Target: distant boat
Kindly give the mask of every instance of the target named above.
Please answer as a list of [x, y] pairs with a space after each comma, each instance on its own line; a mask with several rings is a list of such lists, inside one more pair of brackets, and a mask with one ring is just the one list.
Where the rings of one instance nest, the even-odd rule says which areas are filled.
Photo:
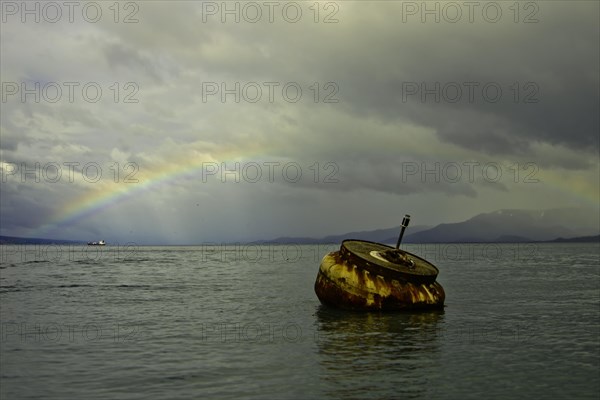
[[90, 246], [102, 246], [106, 245], [105, 241], [103, 240], [101, 240], [97, 242], [88, 242], [87, 244]]

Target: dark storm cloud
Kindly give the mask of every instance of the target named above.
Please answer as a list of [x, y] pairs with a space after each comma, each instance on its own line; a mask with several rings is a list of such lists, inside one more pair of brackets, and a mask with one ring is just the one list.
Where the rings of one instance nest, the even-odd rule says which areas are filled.
[[[135, 68], [153, 66], [148, 54], [161, 55], [153, 51], [158, 41], [172, 43], [171, 54], [193, 71], [205, 72], [204, 79], [219, 76], [254, 79], [258, 78], [333, 81], [339, 83], [341, 100], [352, 112], [377, 115], [386, 120], [408, 119], [435, 128], [442, 139], [456, 142], [466, 147], [491, 152], [511, 152], [529, 141], [538, 140], [584, 150], [598, 149], [598, 107], [598, 5], [587, 2], [540, 2], [535, 24], [514, 23], [504, 6], [505, 17], [495, 24], [478, 18], [474, 23], [421, 22], [419, 18], [403, 20], [403, 2], [382, 2], [368, 3], [341, 3], [340, 22], [329, 26], [294, 24], [202, 23], [199, 7], [181, 17], [190, 23], [170, 28], [159, 39], [154, 32], [147, 39], [138, 34], [125, 36], [130, 42], [107, 45], [106, 54], [110, 64], [126, 63]], [[434, 95], [406, 94], [416, 84], [431, 89], [438, 83], [443, 91], [448, 84], [461, 86], [463, 93], [459, 101], [454, 102], [442, 93], [437, 103]], [[493, 86], [487, 99], [481, 90], [489, 84], [496, 85], [503, 91], [496, 102]], [[159, 4], [144, 15], [165, 22], [160, 17], [164, 7]], [[475, 89], [472, 101], [468, 100], [468, 83]], [[175, 44], [179, 41], [186, 44], [185, 51]], [[139, 27], [146, 32], [150, 26]]]
[[[537, 24], [519, 25], [513, 23], [468, 25], [441, 24], [397, 24], [395, 29], [375, 26], [363, 32], [365, 37], [348, 46], [353, 54], [361, 54], [360, 60], [348, 59], [348, 51], [338, 54], [333, 46], [328, 58], [330, 67], [338, 69], [338, 79], [343, 90], [343, 101], [352, 111], [366, 115], [377, 115], [386, 120], [409, 120], [435, 129], [441, 139], [472, 149], [494, 154], [528, 153], [531, 142], [541, 141], [589, 152], [598, 151], [598, 42], [597, 5], [586, 4], [582, 9], [576, 9], [572, 2], [540, 3], [543, 14]], [[496, 96], [495, 86], [502, 90], [502, 96]], [[463, 90], [457, 101], [456, 86]], [[487, 97], [481, 90], [486, 86], [490, 89]], [[385, 40], [385, 55], [380, 43]], [[364, 46], [365, 42], [373, 43], [372, 47]], [[473, 98], [467, 95], [473, 87]], [[368, 23], [369, 17], [365, 16], [364, 24]]]
[[[155, 225], [173, 225], [172, 233], [151, 233], [156, 240], [174, 242], [204, 235], [231, 238], [233, 227], [243, 223], [254, 236], [288, 231], [290, 227], [309, 233], [316, 229], [338, 231], [328, 220], [354, 228], [356, 210], [377, 205], [360, 223], [375, 224], [386, 220], [386, 205], [399, 203], [425, 214], [434, 222], [507, 207], [558, 207], [597, 195], [598, 111], [598, 2], [526, 2], [538, 6], [535, 24], [514, 23], [509, 8], [515, 2], [492, 2], [504, 8], [504, 18], [496, 24], [478, 18], [473, 22], [421, 21], [420, 15], [405, 20], [402, 1], [340, 2], [336, 24], [315, 23], [309, 7], [315, 3], [301, 3], [306, 16], [298, 23], [259, 21], [203, 20], [202, 2], [140, 2], [139, 23], [115, 24], [109, 17], [96, 24], [22, 24], [18, 18], [3, 26], [2, 81], [97, 81], [106, 93], [102, 101], [23, 102], [16, 96], [2, 105], [2, 163], [80, 162], [76, 172], [88, 161], [107, 166], [136, 162], [140, 179], [148, 188], [90, 218], [83, 218], [68, 236], [102, 227], [124, 237], [131, 232], [152, 232]], [[94, 189], [75, 185], [32, 185], [27, 192], [3, 185], [2, 220], [16, 229], [49, 221], [49, 215], [28, 213], [30, 207], [56, 212]], [[303, 180], [295, 182], [279, 178], [274, 182], [206, 185], [199, 176], [179, 173], [198, 169], [202, 162], [297, 162], [303, 169]], [[265, 100], [267, 89], [258, 103], [215, 95], [207, 100], [202, 85], [208, 82], [215, 85], [277, 82], [275, 101]], [[115, 81], [121, 89], [130, 81], [138, 85], [137, 104], [112, 100]], [[303, 87], [303, 100], [295, 103], [282, 98], [281, 89], [288, 81]], [[337, 183], [324, 184], [325, 164], [335, 163]], [[324, 103], [325, 84], [334, 84], [336, 102]], [[485, 175], [488, 163], [504, 170], [500, 180]], [[524, 170], [527, 163], [535, 164], [537, 184], [523, 184], [533, 169]], [[477, 163], [475, 177], [467, 176], [467, 163]], [[562, 182], [570, 188], [560, 191], [545, 182]], [[319, 163], [320, 181], [313, 182], [314, 164]], [[27, 207], [18, 207], [18, 200], [27, 196]], [[151, 187], [157, 176], [167, 184]], [[320, 90], [318, 100], [313, 99], [315, 83]], [[493, 99], [495, 88], [503, 90], [499, 99]], [[198, 216], [206, 219], [201, 227], [195, 222]], [[198, 215], [188, 216], [189, 204]], [[117, 188], [106, 185], [107, 194]], [[463, 91], [456, 100], [456, 87]]]
[[[539, 2], [534, 23], [514, 23], [506, 4], [502, 3], [505, 16], [496, 24], [478, 18], [472, 23], [434, 22], [432, 18], [422, 22], [419, 17], [403, 20], [404, 2], [340, 3], [339, 23], [330, 25], [296, 24], [200, 23], [200, 14], [188, 13], [187, 20], [196, 18], [198, 23], [181, 31], [172, 27], [167, 34], [173, 44], [179, 36], [189, 42], [190, 35], [196, 38], [196, 53], [174, 48], [172, 54], [190, 70], [199, 73], [204, 80], [232, 79], [244, 82], [260, 80], [312, 82], [335, 82], [339, 88], [339, 105], [351, 114], [377, 118], [383, 123], [409, 122], [435, 130], [440, 140], [491, 155], [536, 155], [531, 145], [540, 142], [562, 146], [590, 154], [598, 151], [599, 108], [598, 79], [598, 4], [587, 2]], [[137, 45], [151, 50], [154, 45], [137, 36], [129, 38]], [[456, 86], [462, 91], [457, 100]]]
[[45, 201], [41, 195], [41, 191], [32, 190], [32, 188], [27, 186], [12, 182], [2, 182], [2, 192], [0, 195], [0, 199], [2, 206], [2, 232], [9, 232], [19, 230], [31, 229], [38, 227], [40, 222], [46, 220], [52, 213], [52, 206]]

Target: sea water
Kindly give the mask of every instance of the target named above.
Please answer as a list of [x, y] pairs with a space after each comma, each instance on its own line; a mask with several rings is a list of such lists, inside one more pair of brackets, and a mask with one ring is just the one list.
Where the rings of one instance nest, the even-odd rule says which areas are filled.
[[0, 246], [0, 394], [2, 399], [191, 399], [406, 399], [531, 398], [598, 399], [600, 392], [600, 244], [450, 244], [406, 245], [406, 249], [426, 258], [440, 269], [438, 280], [447, 292], [444, 311], [419, 313], [348, 312], [322, 307], [312, 289], [322, 256], [340, 245], [247, 245], [172, 247], [144, 247], [130, 243], [103, 246]]

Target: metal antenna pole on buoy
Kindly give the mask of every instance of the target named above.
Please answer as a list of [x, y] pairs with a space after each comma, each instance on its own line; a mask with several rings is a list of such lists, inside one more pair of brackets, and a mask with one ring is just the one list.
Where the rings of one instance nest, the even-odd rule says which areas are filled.
[[396, 249], [399, 249], [406, 227], [409, 225], [410, 219], [410, 215], [406, 214], [403, 219], [401, 225], [401, 229], [398, 240], [396, 245]]

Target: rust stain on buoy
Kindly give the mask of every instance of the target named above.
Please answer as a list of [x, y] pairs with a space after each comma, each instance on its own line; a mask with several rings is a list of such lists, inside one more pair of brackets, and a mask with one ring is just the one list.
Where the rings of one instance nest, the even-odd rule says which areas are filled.
[[[321, 263], [315, 284], [315, 291], [320, 301], [324, 304], [340, 308], [362, 310], [423, 310], [443, 307], [445, 296], [444, 289], [436, 280], [439, 271], [433, 264], [411, 253], [399, 249], [403, 229], [396, 248], [373, 242], [358, 240], [344, 240], [339, 251], [326, 254]], [[403, 222], [403, 228], [408, 224], [408, 215]]]

